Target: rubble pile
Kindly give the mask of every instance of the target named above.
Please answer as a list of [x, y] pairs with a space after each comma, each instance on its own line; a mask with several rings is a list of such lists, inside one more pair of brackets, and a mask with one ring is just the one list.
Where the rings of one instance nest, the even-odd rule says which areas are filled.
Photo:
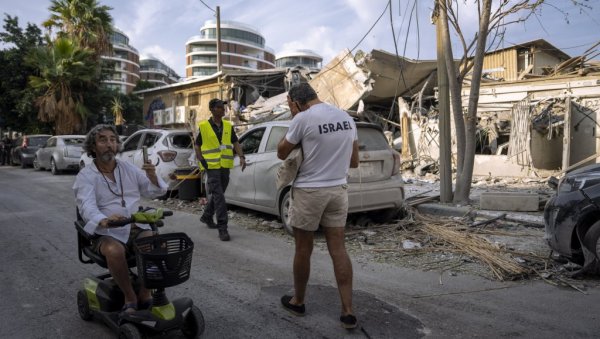
[[[404, 218], [391, 223], [375, 223], [369, 214], [355, 214], [349, 215], [346, 234], [347, 248], [356, 264], [367, 264], [372, 261], [427, 271], [440, 272], [440, 285], [444, 274], [453, 276], [459, 273], [478, 275], [488, 279], [501, 281], [525, 279], [541, 279], [552, 285], [572, 288], [584, 293], [587, 285], [599, 283], [592, 280], [574, 280], [569, 275], [579, 268], [569, 264], [555, 262], [550, 256], [550, 251], [543, 241], [543, 229], [524, 226], [500, 219], [489, 222], [474, 222], [471, 215], [458, 218], [442, 218], [418, 214], [415, 210], [410, 209]], [[240, 208], [232, 207], [229, 212], [231, 222], [246, 229], [269, 234], [286, 239], [293, 244], [293, 239], [283, 230], [281, 222], [274, 216]], [[146, 205], [182, 211], [198, 215], [202, 214], [203, 206], [197, 201], [183, 201], [171, 198], [166, 200], [146, 201]], [[315, 246], [326, 251], [325, 237], [318, 232], [315, 238]]]

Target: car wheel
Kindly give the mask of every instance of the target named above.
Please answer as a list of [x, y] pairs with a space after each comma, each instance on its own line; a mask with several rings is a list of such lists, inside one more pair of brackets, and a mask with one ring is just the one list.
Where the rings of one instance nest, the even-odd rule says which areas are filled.
[[600, 221], [598, 221], [592, 225], [586, 233], [583, 240], [583, 245], [591, 252], [595, 255], [597, 259], [600, 257]]
[[21, 168], [26, 168], [27, 166], [24, 161], [23, 157], [20, 157], [20, 164]]
[[379, 210], [371, 212], [371, 219], [377, 223], [387, 223], [402, 218], [404, 214], [404, 210], [401, 208], [389, 208], [387, 209]]
[[56, 164], [54, 159], [52, 157], [50, 165], [51, 169], [51, 173], [54, 175], [56, 175], [60, 173], [60, 170], [57, 169]]
[[40, 168], [38, 160], [37, 155], [35, 158], [34, 156], [33, 167], [36, 171], [37, 171], [41, 169], [41, 166]]
[[282, 221], [284, 228], [288, 234], [293, 235], [293, 228], [289, 223], [289, 210], [291, 202], [291, 190], [287, 190], [283, 196], [282, 200], [281, 200], [279, 213], [281, 221]]

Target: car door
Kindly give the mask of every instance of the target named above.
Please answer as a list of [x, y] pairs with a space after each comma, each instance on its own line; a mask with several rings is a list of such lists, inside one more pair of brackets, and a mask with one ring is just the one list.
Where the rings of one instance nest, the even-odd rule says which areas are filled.
[[269, 126], [266, 134], [263, 138], [265, 141], [264, 150], [256, 154], [253, 165], [255, 170], [254, 180], [255, 192], [254, 203], [258, 205], [270, 208], [277, 208], [278, 190], [276, 186], [275, 179], [277, 175], [277, 171], [282, 161], [277, 156], [277, 147], [282, 138], [285, 137], [288, 130], [288, 126]]
[[44, 145], [39, 149], [38, 156], [38, 163], [40, 167], [46, 168], [46, 169], [50, 167], [50, 160], [52, 153], [53, 152], [55, 148], [57, 143], [57, 137], [53, 137], [48, 139]]
[[135, 157], [136, 153], [141, 153], [141, 142], [144, 132], [136, 132], [124, 142], [121, 151], [117, 156], [119, 160], [128, 162], [134, 164]]
[[230, 179], [228, 187], [225, 194], [227, 200], [249, 204], [254, 204], [255, 189], [254, 180], [256, 173], [254, 164], [259, 155], [266, 127], [259, 127], [248, 131], [240, 137], [239, 142], [246, 159], [246, 169], [242, 172], [238, 156], [234, 158], [234, 167], [230, 172]]

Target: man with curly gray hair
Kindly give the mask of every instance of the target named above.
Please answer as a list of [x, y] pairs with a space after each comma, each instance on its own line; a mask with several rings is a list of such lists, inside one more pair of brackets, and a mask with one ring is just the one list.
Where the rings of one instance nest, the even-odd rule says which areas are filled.
[[[95, 145], [96, 147], [96, 138], [99, 132], [106, 130], [111, 131], [113, 134], [118, 136], [117, 128], [113, 125], [105, 124], [98, 124], [90, 130], [86, 136], [84, 143], [82, 147], [84, 152], [90, 157], [96, 159]], [[117, 136], [117, 151], [120, 151], [121, 141]]]
[[119, 227], [111, 227], [109, 222], [125, 219], [137, 212], [141, 197], [153, 198], [165, 194], [168, 186], [156, 173], [155, 166], [150, 162], [143, 164], [141, 169], [130, 163], [116, 159], [120, 144], [119, 138], [115, 127], [111, 125], [97, 125], [86, 136], [83, 148], [93, 159], [92, 163], [81, 170], [76, 177], [73, 188], [79, 213], [85, 224], [84, 229], [87, 233], [98, 236], [93, 242], [93, 250], [105, 257], [109, 271], [124, 295], [123, 312], [133, 312], [138, 309], [148, 308], [152, 299], [150, 291], [142, 287], [137, 295], [131, 283], [126, 257], [128, 253], [133, 253], [133, 242], [138, 238], [153, 235], [150, 226], [143, 224], [129, 224]]

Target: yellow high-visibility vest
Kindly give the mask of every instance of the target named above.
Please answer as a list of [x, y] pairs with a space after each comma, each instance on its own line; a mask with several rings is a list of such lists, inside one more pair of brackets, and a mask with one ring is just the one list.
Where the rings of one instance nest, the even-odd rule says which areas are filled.
[[[202, 139], [201, 151], [203, 158], [207, 161], [208, 169], [233, 168], [234, 161], [233, 150], [233, 146], [231, 140], [231, 136], [232, 126], [230, 122], [226, 120], [222, 120], [223, 128], [221, 143], [220, 143], [209, 121], [200, 122], [199, 129]], [[199, 163], [200, 169], [205, 169], [203, 165]]]

